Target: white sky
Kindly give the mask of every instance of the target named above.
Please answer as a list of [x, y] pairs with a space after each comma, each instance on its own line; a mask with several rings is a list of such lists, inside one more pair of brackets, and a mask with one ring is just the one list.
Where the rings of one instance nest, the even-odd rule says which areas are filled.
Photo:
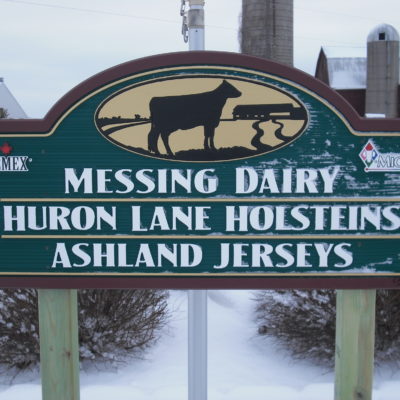
[[[155, 54], [187, 50], [187, 46], [183, 41], [181, 34], [180, 0], [0, 0], [0, 17], [1, 49], [0, 76], [4, 77], [7, 85], [29, 116], [33, 118], [41, 118], [59, 98], [82, 81], [107, 68], [129, 60]], [[295, 66], [313, 75], [320, 46], [345, 47], [346, 56], [353, 47], [355, 54], [359, 54], [369, 32], [375, 26], [383, 22], [391, 24], [400, 32], [400, 0], [334, 0], [294, 0], [294, 42]], [[238, 51], [238, 23], [242, 0], [206, 0], [206, 50]]]

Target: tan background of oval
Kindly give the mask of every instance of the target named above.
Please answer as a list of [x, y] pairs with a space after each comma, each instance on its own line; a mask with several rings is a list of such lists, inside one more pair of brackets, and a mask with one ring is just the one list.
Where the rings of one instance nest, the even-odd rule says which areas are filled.
[[[143, 118], [150, 118], [149, 102], [154, 97], [173, 96], [200, 93], [215, 90], [222, 82], [224, 78], [182, 78], [151, 83], [127, 90], [112, 98], [101, 107], [98, 117], [102, 118], [106, 117], [110, 118], [120, 116], [124, 118], [134, 118], [137, 113]], [[259, 84], [231, 79], [225, 79], [242, 93], [240, 97], [228, 99], [223, 109], [221, 119], [232, 119], [232, 112], [235, 106], [250, 104], [274, 104], [289, 103], [296, 107], [302, 107], [299, 103], [282, 92]], [[215, 144], [217, 148], [240, 146], [252, 149], [251, 141], [256, 132], [252, 127], [254, 120], [238, 120], [236, 121], [221, 121], [215, 132]], [[202, 149], [204, 144], [203, 127], [197, 127], [189, 130], [178, 130], [170, 135], [169, 143], [173, 152], [194, 149]], [[118, 130], [108, 136], [123, 146], [129, 146], [147, 149], [147, 136], [150, 130], [150, 123]], [[265, 133], [260, 141], [273, 147], [278, 146], [284, 142], [274, 137], [274, 132], [280, 126], [270, 121], [260, 124]], [[284, 125], [282, 132], [287, 137], [295, 136], [303, 126], [305, 120], [281, 120]], [[160, 139], [159, 148], [161, 153], [167, 153]], [[107, 129], [119, 125], [107, 125]]]

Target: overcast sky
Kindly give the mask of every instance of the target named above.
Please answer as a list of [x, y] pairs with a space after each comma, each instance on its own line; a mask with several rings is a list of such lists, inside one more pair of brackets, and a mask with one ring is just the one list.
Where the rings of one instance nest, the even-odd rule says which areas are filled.
[[[85, 79], [107, 68], [129, 60], [155, 54], [187, 50], [187, 46], [183, 41], [181, 34], [180, 0], [0, 0], [1, 61], [0, 74], [29, 117], [40, 119], [61, 96]], [[294, 44], [295, 66], [309, 73], [314, 74], [316, 60], [321, 46], [334, 47], [337, 54], [342, 47], [347, 56], [353, 49], [356, 56], [363, 50], [369, 30], [383, 22], [391, 24], [400, 32], [400, 0], [394, 0], [307, 0], [294, 0]], [[206, 0], [206, 50], [238, 51], [238, 24], [242, 0]]]

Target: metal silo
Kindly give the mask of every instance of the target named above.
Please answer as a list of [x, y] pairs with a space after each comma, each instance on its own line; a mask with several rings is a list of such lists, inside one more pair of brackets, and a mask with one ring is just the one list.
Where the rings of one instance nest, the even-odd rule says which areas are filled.
[[398, 117], [398, 97], [399, 75], [399, 35], [397, 31], [393, 26], [386, 24], [381, 24], [374, 28], [369, 34], [367, 40], [367, 79], [366, 102], [366, 114], [384, 114], [386, 118]]
[[240, 37], [241, 51], [242, 53], [256, 56], [279, 62], [288, 65], [293, 65], [293, 0], [243, 0], [242, 7], [242, 19]]

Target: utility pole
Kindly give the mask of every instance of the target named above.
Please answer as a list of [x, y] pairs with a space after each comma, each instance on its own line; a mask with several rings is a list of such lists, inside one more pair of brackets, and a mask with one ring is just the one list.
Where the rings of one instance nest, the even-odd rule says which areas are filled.
[[[207, 290], [190, 290], [188, 293], [188, 400], [207, 400]], [[189, 50], [194, 51], [205, 50], [204, 29], [204, 0], [188, 0], [189, 6], [187, 13], [185, 9], [186, 1], [182, 0], [181, 13], [183, 20], [182, 32], [184, 37], [185, 42], [189, 41]]]
[[189, 46], [189, 50], [205, 50], [205, 46], [204, 17], [204, 0], [189, 0], [188, 21]]

